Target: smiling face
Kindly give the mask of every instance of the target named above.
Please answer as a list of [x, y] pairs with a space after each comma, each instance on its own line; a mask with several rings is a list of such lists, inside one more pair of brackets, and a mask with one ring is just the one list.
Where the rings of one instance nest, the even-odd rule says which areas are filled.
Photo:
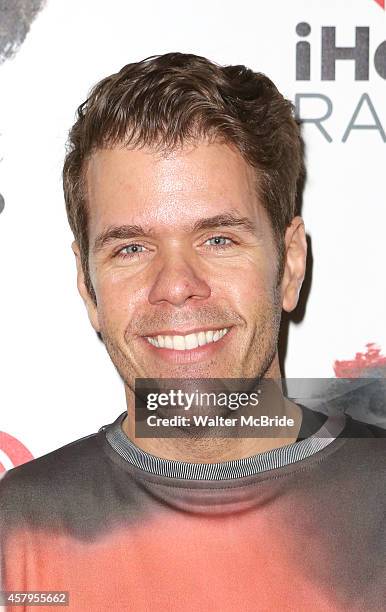
[[110, 357], [127, 386], [133, 389], [135, 378], [188, 378], [195, 377], [240, 378], [274, 374], [279, 376], [276, 349], [282, 307], [289, 311], [295, 307], [304, 272], [306, 245], [300, 217], [295, 218], [286, 235], [287, 261], [282, 282], [277, 284], [278, 259], [270, 222], [256, 194], [256, 172], [230, 145], [215, 143], [200, 143], [163, 156], [151, 149], [131, 150], [117, 147], [96, 152], [89, 162], [87, 172], [87, 194], [89, 213], [90, 275], [97, 299], [97, 306], [86, 291], [77, 243], [73, 243], [78, 269], [78, 288], [86, 304], [90, 320], [95, 330], [100, 332]]

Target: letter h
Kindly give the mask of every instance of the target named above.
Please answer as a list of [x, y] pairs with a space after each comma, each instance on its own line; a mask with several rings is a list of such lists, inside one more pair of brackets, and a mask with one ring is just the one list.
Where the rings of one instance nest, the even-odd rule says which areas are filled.
[[322, 27], [322, 80], [335, 80], [336, 60], [355, 60], [355, 80], [369, 80], [369, 27], [356, 27], [356, 40], [355, 47], [336, 47], [336, 27]]

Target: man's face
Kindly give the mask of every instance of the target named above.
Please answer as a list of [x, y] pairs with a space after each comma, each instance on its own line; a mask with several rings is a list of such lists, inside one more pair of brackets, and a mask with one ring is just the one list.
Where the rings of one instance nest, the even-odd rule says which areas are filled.
[[199, 377], [238, 378], [265, 375], [275, 355], [284, 292], [283, 285], [277, 287], [277, 254], [268, 217], [256, 195], [255, 172], [234, 149], [225, 144], [201, 144], [162, 156], [150, 149], [132, 150], [117, 148], [97, 151], [88, 163], [87, 192], [89, 211], [90, 275], [97, 299], [97, 307], [85, 293], [80, 266], [78, 285], [85, 300], [93, 327], [100, 332], [110, 356], [125, 383], [133, 389], [135, 378], [184, 378]]

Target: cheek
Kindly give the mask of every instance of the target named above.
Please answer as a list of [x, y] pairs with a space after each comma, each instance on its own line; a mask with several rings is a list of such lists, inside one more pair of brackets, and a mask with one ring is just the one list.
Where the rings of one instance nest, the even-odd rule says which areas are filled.
[[254, 317], [256, 312], [261, 304], [264, 304], [266, 300], [266, 295], [261, 284], [254, 279], [250, 278], [248, 283], [236, 282], [233, 284], [232, 291], [232, 297], [233, 303], [238, 312], [247, 320], [252, 316]]
[[129, 279], [122, 274], [110, 274], [100, 275], [96, 286], [98, 302], [98, 315], [101, 320], [101, 324], [110, 322], [114, 327], [126, 327], [135, 313], [143, 306], [146, 293], [146, 288], [133, 281], [133, 278]]
[[270, 298], [274, 281], [274, 277], [270, 266], [265, 266], [254, 262], [249, 266], [245, 266], [227, 277], [224, 281], [223, 287], [226, 287], [226, 293], [230, 298], [234, 306], [236, 306], [240, 313], [247, 313], [251, 311], [256, 311], [260, 304], [265, 304]]

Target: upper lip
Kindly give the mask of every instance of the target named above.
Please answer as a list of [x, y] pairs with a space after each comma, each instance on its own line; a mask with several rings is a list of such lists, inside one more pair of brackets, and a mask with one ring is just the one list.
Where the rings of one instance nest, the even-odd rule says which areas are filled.
[[143, 337], [171, 336], [176, 335], [187, 335], [195, 333], [210, 331], [217, 331], [221, 330], [225, 328], [230, 330], [231, 325], [224, 324], [220, 326], [216, 325], [212, 326], [208, 325], [208, 326], [186, 330], [178, 329], [180, 330], [172, 329], [166, 330], [162, 330], [155, 332], [148, 333], [143, 335]]

